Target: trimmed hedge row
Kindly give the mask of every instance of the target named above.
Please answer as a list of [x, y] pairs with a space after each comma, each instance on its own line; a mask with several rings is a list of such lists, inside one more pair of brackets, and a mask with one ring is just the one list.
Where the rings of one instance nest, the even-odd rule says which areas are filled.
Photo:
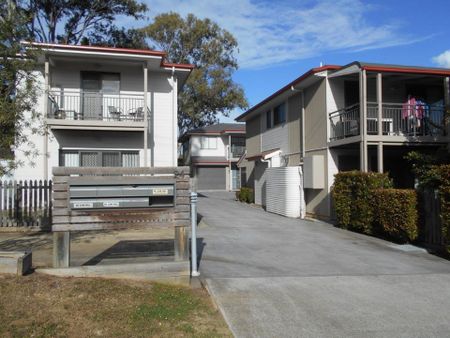
[[332, 192], [338, 224], [339, 227], [376, 236], [387, 237], [398, 242], [408, 242], [414, 240], [418, 234], [417, 196], [414, 190], [392, 189], [392, 183], [387, 174], [375, 173], [365, 173], [356, 171], [336, 173]]
[[374, 195], [373, 191], [380, 188], [392, 188], [392, 183], [387, 174], [373, 173], [365, 173], [357, 171], [350, 171], [336, 174], [334, 184], [332, 190], [332, 195], [334, 202], [338, 225], [343, 228], [368, 234], [372, 234], [374, 217], [373, 202]]
[[450, 253], [450, 164], [445, 165], [441, 165], [432, 167], [432, 170], [437, 178], [439, 186], [438, 187], [439, 191], [440, 205], [440, 214], [442, 229], [442, 233], [446, 248], [447, 252]]
[[236, 191], [236, 197], [239, 201], [247, 203], [253, 203], [254, 201], [254, 194], [253, 189], [246, 187], [240, 187], [242, 188], [238, 191]]
[[379, 189], [375, 191], [375, 203], [374, 208], [376, 211], [376, 226], [379, 226], [378, 231], [399, 242], [408, 242], [417, 238], [418, 234], [418, 223], [417, 200], [416, 192], [414, 190], [404, 189]]

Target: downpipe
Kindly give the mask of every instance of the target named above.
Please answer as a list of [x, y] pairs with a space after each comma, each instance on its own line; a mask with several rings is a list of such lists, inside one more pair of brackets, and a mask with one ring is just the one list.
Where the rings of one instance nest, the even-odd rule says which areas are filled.
[[197, 256], [197, 236], [196, 232], [197, 222], [197, 193], [192, 191], [190, 196], [191, 208], [191, 273], [192, 277], [196, 277], [200, 276], [200, 272], [198, 271]]

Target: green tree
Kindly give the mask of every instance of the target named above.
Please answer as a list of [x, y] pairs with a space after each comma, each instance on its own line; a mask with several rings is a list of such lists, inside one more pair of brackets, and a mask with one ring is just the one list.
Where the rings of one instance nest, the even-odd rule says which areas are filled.
[[221, 28], [214, 22], [209, 19], [202, 20], [190, 13], [185, 19], [178, 14], [172, 12], [156, 16], [153, 23], [143, 29], [155, 49], [161, 49], [166, 52], [168, 61], [175, 63], [188, 63], [196, 65], [180, 94], [178, 121], [181, 134], [190, 129], [212, 124], [218, 121], [220, 115], [228, 116], [233, 109], [239, 108], [243, 109], [248, 106], [242, 87], [233, 81], [232, 76], [238, 66], [235, 54], [238, 47], [238, 43], [231, 33]]
[[60, 42], [70, 44], [78, 44], [90, 34], [94, 32], [98, 35], [105, 35], [111, 31], [111, 27], [117, 16], [126, 16], [141, 20], [147, 10], [147, 6], [143, 3], [133, 0], [30, 0], [24, 8], [29, 14], [29, 26], [30, 34], [34, 36], [36, 41], [52, 43]]
[[107, 32], [94, 31], [87, 36], [82, 39], [80, 44], [84, 45], [107, 46], [110, 47], [131, 48], [140, 49], [148, 49], [149, 47], [146, 41], [145, 33], [141, 30], [137, 29], [131, 29], [119, 28], [113, 25], [109, 28]]
[[[25, 128], [37, 132], [33, 123], [37, 117], [35, 110], [37, 92], [35, 75], [34, 77], [35, 60], [38, 50], [30, 51], [24, 56], [24, 48], [20, 41], [31, 39], [26, 24], [29, 19], [26, 12], [22, 10], [18, 1], [10, 1], [0, 3], [0, 130], [0, 176], [6, 174], [19, 164], [14, 159], [13, 153], [20, 147], [27, 150], [25, 155], [32, 161], [32, 155], [35, 155], [33, 142], [24, 134]], [[28, 112], [32, 116], [24, 116]]]

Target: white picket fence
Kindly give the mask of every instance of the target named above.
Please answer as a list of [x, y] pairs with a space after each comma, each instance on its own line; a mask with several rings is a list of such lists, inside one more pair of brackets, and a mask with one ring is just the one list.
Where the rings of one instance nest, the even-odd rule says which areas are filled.
[[52, 185], [52, 181], [33, 180], [17, 181], [10, 180], [8, 181], [0, 181], [0, 228], [9, 227], [38, 227], [44, 230], [50, 228], [51, 224], [52, 196], [51, 197]]

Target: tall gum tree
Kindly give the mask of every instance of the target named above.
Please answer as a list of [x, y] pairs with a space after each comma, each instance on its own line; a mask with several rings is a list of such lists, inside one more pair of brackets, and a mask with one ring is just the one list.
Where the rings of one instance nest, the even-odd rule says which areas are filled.
[[200, 19], [190, 13], [183, 19], [179, 14], [171, 12], [156, 16], [153, 22], [142, 30], [150, 40], [152, 47], [166, 52], [168, 61], [175, 63], [189, 63], [195, 66], [180, 95], [178, 120], [180, 135], [190, 129], [200, 127], [218, 122], [220, 115], [229, 116], [230, 112], [237, 108], [244, 109], [249, 107], [242, 87], [233, 81], [232, 75], [239, 68], [235, 55], [238, 48], [238, 43], [231, 33], [221, 28], [214, 22], [209, 19]]

